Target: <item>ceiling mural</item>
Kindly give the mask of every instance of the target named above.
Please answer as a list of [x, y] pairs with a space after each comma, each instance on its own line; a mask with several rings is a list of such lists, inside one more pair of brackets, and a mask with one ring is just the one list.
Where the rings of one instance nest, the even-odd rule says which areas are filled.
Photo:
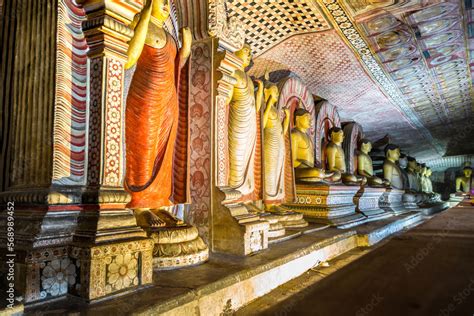
[[271, 72], [272, 80], [291, 74], [301, 77], [309, 86], [314, 94], [328, 100], [339, 108], [343, 119], [347, 121], [354, 120], [361, 124], [369, 138], [383, 137], [389, 131], [393, 140], [403, 147], [405, 151], [424, 160], [437, 159], [443, 156], [458, 155], [474, 153], [474, 144], [470, 140], [473, 130], [472, 76], [474, 71], [474, 14], [472, 1], [384, 0], [365, 1], [360, 0], [243, 1], [227, 0], [229, 13], [244, 23], [247, 39], [254, 51], [255, 58], [251, 74], [261, 76], [267, 69]]

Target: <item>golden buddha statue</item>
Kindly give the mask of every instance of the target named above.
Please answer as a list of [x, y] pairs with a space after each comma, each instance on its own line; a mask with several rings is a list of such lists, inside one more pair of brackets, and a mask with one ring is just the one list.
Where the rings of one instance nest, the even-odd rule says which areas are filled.
[[245, 72], [245, 68], [250, 64], [252, 56], [250, 45], [245, 44], [242, 49], [234, 53], [242, 62], [240, 68], [235, 71], [234, 75], [236, 82], [230, 96], [229, 123], [229, 131], [228, 135], [229, 145], [229, 160], [230, 164], [229, 179], [229, 186], [239, 191], [244, 196], [251, 194], [254, 190], [254, 161], [257, 132], [257, 123], [256, 114], [260, 109], [261, 103], [263, 96], [263, 81], [257, 81], [258, 87], [257, 92], [257, 96], [254, 95], [254, 85], [252, 80], [249, 75]]
[[396, 162], [399, 160], [400, 154], [400, 150], [398, 146], [393, 144], [388, 144], [385, 149], [385, 154], [386, 158], [383, 165], [384, 178], [389, 181], [389, 184], [394, 188], [399, 189], [403, 189], [403, 180], [401, 172], [399, 167]]
[[347, 185], [364, 185], [367, 181], [365, 176], [358, 175], [354, 175], [346, 172], [345, 154], [342, 145], [344, 138], [344, 133], [342, 129], [338, 127], [332, 127], [329, 132], [329, 139], [330, 141], [326, 148], [326, 152], [327, 170], [334, 173], [334, 176], [342, 178], [343, 183]]
[[465, 166], [463, 169], [463, 176], [460, 176], [456, 178], [456, 192], [465, 193], [470, 193], [471, 188], [471, 184], [472, 168], [469, 166]]
[[374, 175], [373, 168], [373, 163], [371, 158], [369, 154], [372, 149], [372, 145], [370, 141], [366, 139], [362, 139], [360, 143], [359, 150], [357, 154], [357, 173], [361, 176], [367, 177], [367, 183], [372, 187], [381, 187], [389, 185], [389, 182]]
[[420, 190], [419, 181], [417, 173], [417, 163], [415, 158], [410, 156], [407, 157], [408, 162], [406, 170], [407, 171], [408, 179], [408, 187], [409, 191], [414, 192], [419, 192]]
[[[279, 95], [278, 87], [274, 84], [268, 83], [264, 90], [265, 107], [262, 119], [264, 139], [263, 145], [264, 165], [264, 201], [272, 201], [283, 200], [285, 195], [284, 188], [284, 173], [285, 151], [285, 136], [288, 130], [290, 119], [289, 109], [285, 109], [283, 122], [280, 113], [276, 106]], [[278, 207], [274, 203], [266, 204], [267, 209]]]
[[327, 173], [322, 169], [315, 167], [314, 147], [313, 142], [308, 134], [308, 131], [311, 126], [311, 116], [309, 112], [302, 108], [298, 108], [294, 113], [295, 126], [291, 132], [292, 161], [296, 180], [304, 182], [335, 182], [340, 180], [340, 174], [335, 176], [333, 172]]
[[421, 176], [420, 180], [421, 188], [422, 192], [427, 193], [429, 193], [428, 183], [427, 178], [427, 169], [426, 164], [421, 164]]

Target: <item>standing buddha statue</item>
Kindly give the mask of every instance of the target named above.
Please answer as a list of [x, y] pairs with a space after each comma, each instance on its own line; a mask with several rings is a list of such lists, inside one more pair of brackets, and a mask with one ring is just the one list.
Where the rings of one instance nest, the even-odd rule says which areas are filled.
[[178, 50], [176, 40], [162, 27], [170, 14], [170, 6], [168, 0], [148, 0], [144, 7], [134, 30], [134, 35], [129, 44], [128, 60], [124, 68], [128, 69], [136, 65], [136, 69], [132, 77], [126, 103], [126, 167], [125, 188], [132, 195], [128, 207], [134, 210], [138, 225], [145, 229], [155, 242], [154, 252], [156, 268], [171, 268], [207, 260], [208, 254], [207, 247], [199, 236], [196, 228], [173, 216], [170, 211], [173, 206], [188, 202], [187, 137], [186, 123], [187, 118], [180, 110], [178, 94], [182, 91], [180, 84], [180, 74], [190, 54], [192, 36], [188, 27], [182, 30], [182, 48]]
[[[288, 130], [290, 117], [288, 108], [284, 110], [284, 118], [282, 122], [280, 111], [276, 107], [279, 94], [278, 87], [270, 82], [264, 89], [265, 107], [262, 119], [264, 139], [263, 145], [264, 165], [264, 201], [281, 200], [285, 197], [284, 176], [285, 148], [285, 136]], [[267, 208], [274, 208], [274, 205], [267, 204]]]
[[374, 187], [383, 187], [388, 185], [388, 181], [380, 178], [374, 175], [373, 168], [373, 163], [371, 158], [369, 154], [372, 149], [372, 145], [370, 141], [366, 139], [362, 139], [359, 146], [359, 150], [357, 154], [357, 171], [358, 175], [366, 177], [368, 182], [369, 186]]
[[344, 138], [344, 133], [342, 129], [338, 127], [332, 127], [329, 132], [330, 137], [330, 141], [326, 148], [327, 170], [342, 178], [343, 183], [347, 185], [364, 185], [367, 181], [365, 176], [358, 175], [354, 175], [346, 172], [345, 155], [342, 145]]
[[263, 96], [263, 81], [257, 81], [258, 87], [257, 92], [257, 96], [254, 95], [254, 85], [252, 80], [249, 75], [245, 72], [245, 68], [250, 64], [252, 57], [251, 49], [249, 45], [245, 44], [242, 49], [234, 53], [242, 62], [239, 69], [236, 70], [234, 74], [236, 81], [230, 96], [229, 121], [228, 120], [229, 130], [228, 136], [229, 144], [229, 186], [238, 191], [244, 196], [251, 195], [254, 191], [254, 159], [256, 146], [257, 128], [257, 118], [256, 114], [260, 109]]

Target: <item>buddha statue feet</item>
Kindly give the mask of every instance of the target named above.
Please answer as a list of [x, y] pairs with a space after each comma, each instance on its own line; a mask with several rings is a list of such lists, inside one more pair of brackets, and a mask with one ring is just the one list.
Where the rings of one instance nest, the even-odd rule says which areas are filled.
[[154, 240], [153, 261], [153, 269], [172, 269], [194, 265], [202, 263], [208, 260], [209, 252], [207, 245], [204, 242], [199, 236], [197, 228], [189, 225], [183, 225], [170, 228], [157, 228], [149, 230], [148, 235]]
[[138, 226], [140, 226], [143, 228], [149, 228], [170, 227], [185, 226], [185, 223], [181, 220], [177, 218], [172, 215], [167, 211], [162, 209], [153, 209], [155, 210], [147, 209], [135, 209], [135, 212]]
[[277, 216], [280, 223], [286, 228], [300, 228], [308, 226], [308, 222], [303, 218], [303, 214], [295, 212], [280, 205], [272, 204], [265, 204], [265, 208], [268, 212]]

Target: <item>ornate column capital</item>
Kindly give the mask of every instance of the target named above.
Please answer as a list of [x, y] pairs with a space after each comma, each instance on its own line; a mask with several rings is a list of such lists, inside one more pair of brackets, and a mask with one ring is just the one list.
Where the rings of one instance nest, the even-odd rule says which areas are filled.
[[245, 41], [245, 34], [243, 26], [237, 19], [228, 17], [226, 6], [226, 0], [209, 0], [208, 34], [212, 37], [219, 38], [219, 46], [224, 49], [234, 52], [242, 48]]
[[127, 57], [128, 42], [133, 37], [133, 31], [129, 26], [133, 20], [134, 16], [139, 13], [143, 6], [143, 0], [78, 0], [78, 3], [82, 4], [87, 16], [87, 20], [83, 24], [83, 30], [89, 47], [88, 56], [92, 57], [103, 54], [113, 57], [122, 61], [126, 61]]

